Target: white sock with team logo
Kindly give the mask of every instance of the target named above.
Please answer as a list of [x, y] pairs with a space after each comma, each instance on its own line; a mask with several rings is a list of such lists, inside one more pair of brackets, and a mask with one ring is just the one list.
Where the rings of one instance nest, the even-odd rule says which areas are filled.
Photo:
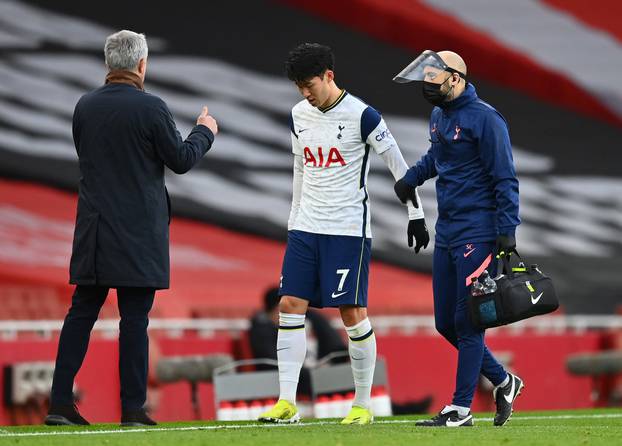
[[349, 352], [355, 387], [355, 398], [352, 405], [369, 409], [371, 408], [371, 391], [376, 360], [376, 340], [369, 319], [367, 318], [353, 326], [345, 328], [349, 337]]
[[279, 313], [279, 326], [277, 342], [277, 354], [279, 374], [280, 394], [279, 399], [283, 399], [295, 404], [300, 371], [304, 362], [306, 355], [306, 335], [304, 326], [305, 322], [305, 315], [293, 314]]

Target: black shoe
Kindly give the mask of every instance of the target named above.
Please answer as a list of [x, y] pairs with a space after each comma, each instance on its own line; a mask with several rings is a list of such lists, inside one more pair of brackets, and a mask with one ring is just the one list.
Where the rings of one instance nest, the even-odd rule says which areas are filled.
[[90, 423], [80, 415], [76, 406], [74, 405], [51, 405], [44, 421], [45, 425], [55, 426], [62, 425], [90, 425]]
[[121, 426], [127, 427], [134, 426], [154, 426], [158, 423], [149, 417], [144, 409], [139, 409], [139, 410], [123, 412], [121, 419]]
[[444, 413], [440, 412], [430, 420], [422, 420], [415, 423], [416, 426], [431, 427], [450, 427], [473, 426], [473, 417], [471, 413], [463, 417], [460, 417], [457, 410], [452, 410]]
[[503, 426], [511, 417], [513, 410], [513, 404], [515, 400], [520, 393], [524, 386], [523, 381], [518, 377], [508, 372], [509, 380], [508, 384], [503, 387], [497, 387], [493, 389], [493, 397], [496, 403], [496, 413], [494, 419], [494, 426]]

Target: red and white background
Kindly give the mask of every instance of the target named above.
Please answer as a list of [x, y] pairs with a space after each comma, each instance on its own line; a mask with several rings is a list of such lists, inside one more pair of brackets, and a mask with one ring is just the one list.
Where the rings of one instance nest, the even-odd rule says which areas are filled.
[[[473, 0], [457, 3], [447, 0], [305, 0], [204, 2], [179, 1], [167, 14], [146, 10], [141, 2], [108, 1], [104, 5], [68, 0], [52, 1], [0, 1], [0, 321], [62, 320], [72, 293], [67, 281], [79, 171], [70, 132], [73, 106], [81, 94], [103, 83], [103, 47], [105, 36], [124, 27], [147, 34], [151, 50], [146, 89], [166, 99], [184, 136], [206, 102], [222, 129], [212, 150], [195, 170], [184, 176], [166, 175], [175, 213], [171, 226], [172, 289], [159, 293], [152, 317], [161, 319], [218, 318], [245, 319], [260, 307], [263, 291], [278, 282], [291, 194], [291, 158], [287, 117], [299, 95], [283, 74], [283, 60], [288, 50], [302, 40], [330, 44], [336, 52], [338, 84], [380, 109], [411, 165], [427, 150], [427, 119], [430, 110], [415, 87], [393, 84], [390, 79], [423, 49], [458, 51], [467, 61], [470, 78], [481, 96], [508, 118], [520, 183], [522, 224], [517, 234], [520, 253], [554, 277], [564, 314], [615, 314], [622, 300], [617, 254], [622, 248], [622, 85], [618, 79], [622, 68], [622, 3], [612, 0], [591, 4], [578, 0]], [[370, 314], [398, 321], [379, 334], [379, 352], [388, 358], [392, 397], [399, 402], [434, 394], [436, 407], [448, 400], [453, 383], [453, 351], [429, 328], [412, 328], [403, 318], [432, 315], [431, 278], [431, 247], [417, 257], [405, 247], [405, 211], [394, 199], [392, 178], [379, 159], [373, 159], [369, 186], [374, 229], [373, 262], [370, 283]], [[572, 352], [599, 350], [604, 342], [602, 332], [549, 331], [491, 331], [488, 341], [494, 350], [512, 353], [513, 365], [530, 386], [522, 401], [523, 408], [586, 407], [591, 405], [591, 380], [568, 375], [564, 358]], [[84, 390], [83, 408], [93, 421], [113, 420], [118, 412], [115, 341], [97, 334], [78, 382]], [[56, 340], [6, 334], [0, 344], [0, 365], [22, 360], [53, 359]], [[211, 338], [173, 338], [161, 335], [161, 354], [236, 352], [237, 333], [219, 334]], [[159, 419], [191, 418], [188, 394], [183, 384], [164, 386]], [[430, 230], [436, 217], [434, 184], [430, 182], [421, 190]], [[103, 318], [117, 318], [113, 295], [102, 311]], [[206, 383], [201, 392], [204, 405], [209, 408], [211, 391]], [[553, 400], [545, 398], [552, 386], [559, 390]], [[478, 409], [490, 402], [482, 396]], [[9, 421], [0, 409], [0, 423]], [[108, 382], [98, 388], [102, 375]]]

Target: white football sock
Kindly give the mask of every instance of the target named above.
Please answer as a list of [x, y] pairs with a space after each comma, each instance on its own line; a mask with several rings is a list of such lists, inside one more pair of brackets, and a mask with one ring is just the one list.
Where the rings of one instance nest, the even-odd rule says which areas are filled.
[[460, 417], [464, 417], [468, 415], [470, 411], [470, 407], [457, 406], [452, 404], [452, 405], [445, 406], [441, 412], [442, 414], [453, 411], [457, 411]]
[[500, 388], [505, 387], [510, 381], [510, 377], [509, 372], [503, 382], [502, 382], [496, 387]]
[[279, 326], [277, 342], [277, 354], [279, 374], [280, 392], [280, 399], [286, 400], [295, 405], [300, 371], [306, 356], [306, 334], [304, 326], [305, 322], [305, 315], [293, 314], [279, 313]]
[[355, 387], [355, 398], [352, 405], [369, 409], [371, 406], [371, 392], [376, 360], [376, 340], [369, 319], [367, 318], [353, 326], [345, 328], [349, 337], [349, 351]]

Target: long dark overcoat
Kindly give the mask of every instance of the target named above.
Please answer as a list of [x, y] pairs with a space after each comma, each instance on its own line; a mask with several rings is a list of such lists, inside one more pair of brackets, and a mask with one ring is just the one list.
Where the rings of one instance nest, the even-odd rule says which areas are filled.
[[108, 83], [103, 86], [82, 96], [75, 108], [73, 119], [73, 137], [79, 160], [80, 173], [78, 205], [70, 269], [70, 283], [81, 285], [97, 285], [113, 287], [150, 287], [159, 289], [168, 288], [170, 275], [169, 248], [170, 203], [164, 180], [165, 165], [178, 174], [186, 173], [203, 157], [213, 143], [214, 135], [206, 126], [196, 125], [186, 140], [182, 140], [169, 110], [163, 100], [129, 83]]

